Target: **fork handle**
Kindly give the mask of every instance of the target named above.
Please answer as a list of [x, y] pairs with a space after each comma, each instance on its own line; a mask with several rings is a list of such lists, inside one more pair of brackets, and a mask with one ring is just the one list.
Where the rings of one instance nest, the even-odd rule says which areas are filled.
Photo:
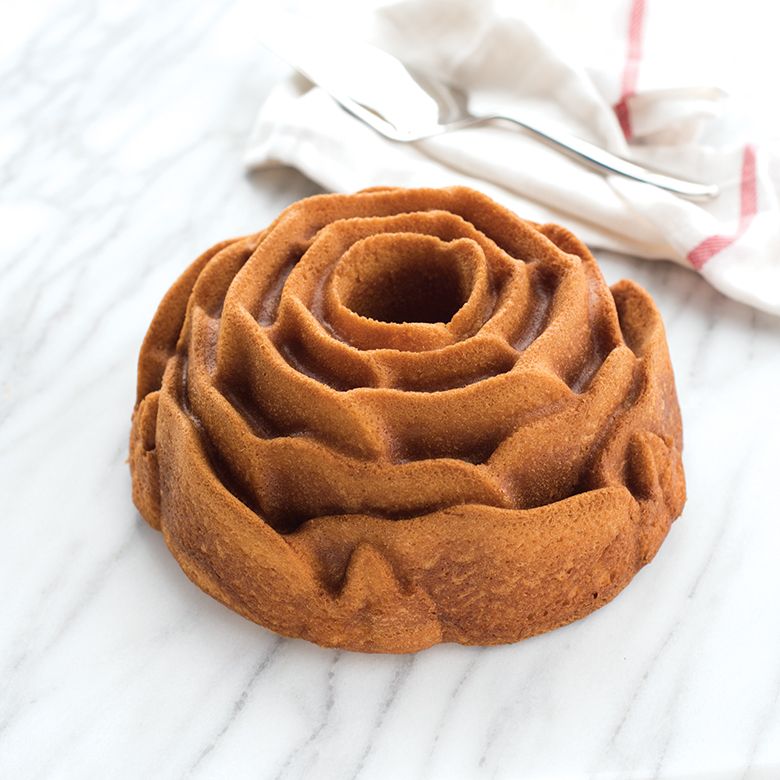
[[559, 131], [541, 127], [516, 118], [501, 114], [492, 118], [508, 121], [521, 127], [548, 145], [603, 173], [616, 174], [654, 186], [691, 200], [710, 200], [719, 194], [718, 185], [707, 185], [681, 179], [650, 170], [611, 153], [587, 141]]

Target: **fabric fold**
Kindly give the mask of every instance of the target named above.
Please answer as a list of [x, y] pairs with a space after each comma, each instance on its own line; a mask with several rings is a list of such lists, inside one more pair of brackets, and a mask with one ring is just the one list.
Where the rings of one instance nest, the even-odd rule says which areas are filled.
[[[524, 1], [497, 7], [472, 0], [407, 0], [380, 6], [365, 25], [355, 25], [350, 34], [374, 44], [409, 63], [468, 89], [473, 112], [499, 108], [505, 113], [544, 120], [632, 160], [675, 176], [720, 185], [718, 198], [695, 203], [620, 176], [604, 176], [543, 145], [516, 127], [498, 122], [408, 144], [387, 140], [343, 110], [325, 93], [296, 74], [281, 82], [263, 105], [248, 144], [245, 162], [249, 169], [290, 164], [330, 191], [348, 192], [374, 186], [435, 187], [462, 184], [479, 189], [528, 220], [564, 224], [594, 249], [604, 249], [646, 258], [670, 260], [697, 271], [724, 295], [780, 316], [780, 166], [774, 151], [738, 137], [728, 146], [707, 145], [701, 138], [718, 135], [724, 92], [715, 85], [695, 85], [684, 80], [663, 44], [661, 16], [669, 10], [647, 0], [610, 0], [603, 9], [606, 19], [587, 33], [603, 36], [579, 48], [572, 28], [584, 13], [581, 2], [546, 8], [544, 24], [523, 15]], [[582, 59], [593, 51], [594, 62]]]

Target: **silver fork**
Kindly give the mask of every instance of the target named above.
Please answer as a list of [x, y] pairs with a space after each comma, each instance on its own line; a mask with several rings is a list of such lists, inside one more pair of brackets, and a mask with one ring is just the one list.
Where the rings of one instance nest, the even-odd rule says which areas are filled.
[[601, 173], [619, 175], [652, 185], [691, 200], [710, 200], [719, 194], [719, 186], [696, 183], [651, 170], [613, 154], [589, 142], [536, 121], [532, 122], [507, 114], [497, 112], [481, 115], [472, 114], [468, 107], [469, 101], [467, 93], [460, 88], [423, 74], [405, 66], [409, 74], [425, 93], [436, 103], [438, 118], [435, 124], [424, 124], [408, 114], [401, 117], [395, 114], [392, 118], [348, 98], [337, 99], [344, 108], [386, 137], [400, 142], [411, 142], [497, 121], [513, 123], [543, 143]]
[[311, 81], [325, 90], [345, 109], [387, 138], [401, 142], [412, 142], [494, 121], [511, 122], [543, 142], [602, 173], [619, 175], [648, 184], [692, 200], [708, 200], [718, 195], [718, 186], [687, 181], [644, 167], [613, 154], [587, 141], [541, 124], [498, 112], [482, 115], [471, 114], [468, 105], [468, 95], [457, 87], [414, 70], [383, 50], [345, 37], [337, 40], [333, 34], [323, 35], [321, 30], [309, 27], [303, 19], [279, 13], [265, 14], [252, 25], [258, 38], [271, 50]]

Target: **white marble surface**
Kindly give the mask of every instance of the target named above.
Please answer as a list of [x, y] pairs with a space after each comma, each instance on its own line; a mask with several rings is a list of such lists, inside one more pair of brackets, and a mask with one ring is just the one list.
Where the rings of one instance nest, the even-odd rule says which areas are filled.
[[[780, 778], [780, 529], [777, 475], [780, 468], [780, 321], [725, 299], [694, 274], [668, 264], [602, 256], [607, 278], [634, 277], [654, 295], [665, 318], [685, 423], [689, 503], [655, 561], [613, 603], [581, 622], [518, 645], [489, 649], [440, 646], [410, 657], [361, 656], [279, 638], [229, 612], [190, 584], [166, 550], [161, 535], [146, 526], [131, 503], [126, 451], [139, 345], [162, 293], [195, 256], [218, 240], [262, 228], [284, 205], [318, 189], [293, 170], [248, 177], [241, 171], [243, 146], [259, 104], [284, 69], [239, 28], [237, 5], [216, 0], [0, 1], [0, 509], [0, 778], [459, 778], [765, 780]], [[756, 115], [767, 136], [777, 131], [754, 77], [741, 98], [758, 106]], [[737, 65], [755, 69], [754, 50]]]

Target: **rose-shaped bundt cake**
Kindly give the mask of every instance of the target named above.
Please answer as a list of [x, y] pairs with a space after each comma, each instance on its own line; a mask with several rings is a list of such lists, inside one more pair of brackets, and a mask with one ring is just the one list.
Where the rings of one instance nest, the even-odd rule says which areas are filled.
[[443, 189], [379, 189], [309, 198], [287, 208], [266, 231], [217, 245], [195, 261], [164, 297], [141, 349], [130, 458], [135, 503], [195, 584], [230, 608], [280, 634], [352, 650], [403, 654], [441, 642], [488, 645], [518, 641], [579, 619], [612, 599], [654, 555], [685, 502], [681, 421], [662, 322], [650, 296], [630, 281], [608, 288], [587, 248], [562, 227], [525, 222], [477, 191], [458, 187]]

